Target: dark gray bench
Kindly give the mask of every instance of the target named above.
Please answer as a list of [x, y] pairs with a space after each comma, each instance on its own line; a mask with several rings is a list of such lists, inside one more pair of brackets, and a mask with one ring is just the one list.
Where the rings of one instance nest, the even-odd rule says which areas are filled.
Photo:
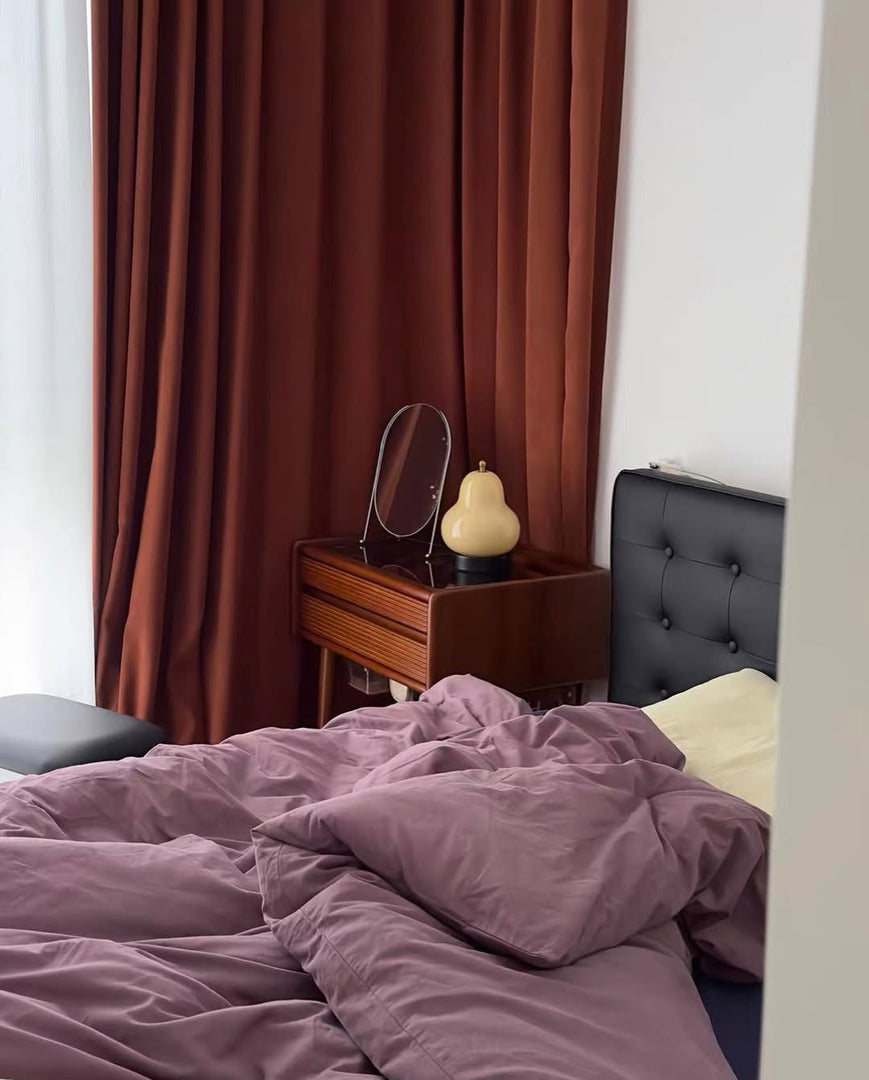
[[113, 760], [129, 756], [140, 756], [165, 739], [165, 732], [157, 725], [108, 710], [57, 697], [36, 694], [0, 697], [0, 769], [22, 774], [44, 773], [58, 768], [91, 762]]

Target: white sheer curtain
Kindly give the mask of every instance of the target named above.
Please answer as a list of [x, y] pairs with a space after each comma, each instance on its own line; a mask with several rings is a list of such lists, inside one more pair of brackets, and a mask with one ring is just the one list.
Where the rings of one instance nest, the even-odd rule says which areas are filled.
[[92, 228], [87, 0], [0, 0], [0, 693], [41, 692], [94, 701], [92, 588], [91, 453], [92, 438], [91, 371]]

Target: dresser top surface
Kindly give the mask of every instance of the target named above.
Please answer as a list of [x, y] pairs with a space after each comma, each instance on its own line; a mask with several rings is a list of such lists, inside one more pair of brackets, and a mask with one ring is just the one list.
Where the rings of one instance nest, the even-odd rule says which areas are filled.
[[[436, 546], [430, 558], [426, 558], [427, 544], [412, 540], [380, 539], [368, 542], [363, 546], [355, 538], [304, 541], [301, 546], [303, 554], [330, 562], [338, 561], [357, 566], [364, 574], [366, 569], [388, 575], [401, 581], [431, 589], [472, 586], [460, 585], [455, 576], [452, 552], [442, 546]], [[521, 545], [512, 552], [509, 575], [504, 581], [528, 581], [543, 578], [599, 571], [597, 567], [576, 562], [564, 557], [542, 552], [530, 547]]]

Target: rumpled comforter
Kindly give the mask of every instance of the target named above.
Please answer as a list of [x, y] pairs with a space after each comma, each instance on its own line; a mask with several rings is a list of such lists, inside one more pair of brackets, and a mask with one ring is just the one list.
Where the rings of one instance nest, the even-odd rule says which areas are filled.
[[0, 1076], [14, 1080], [118, 1080], [136, 1077], [207, 1080], [379, 1076], [400, 1080], [578, 1080], [724, 1080], [731, 1077], [691, 980], [691, 960], [735, 979], [758, 979], [762, 971], [767, 817], [763, 812], [681, 773], [682, 755], [640, 710], [614, 705], [561, 708], [537, 718], [520, 699], [470, 677], [450, 677], [412, 704], [361, 710], [333, 720], [323, 731], [266, 729], [210, 747], [159, 747], [144, 758], [68, 769], [0, 787]]

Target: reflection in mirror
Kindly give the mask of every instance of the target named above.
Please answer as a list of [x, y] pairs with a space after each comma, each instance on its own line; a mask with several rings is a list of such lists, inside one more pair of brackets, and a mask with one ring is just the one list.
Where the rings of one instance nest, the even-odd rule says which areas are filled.
[[[373, 511], [384, 530], [396, 538], [413, 537], [434, 520], [435, 527], [451, 446], [450, 428], [444, 414], [432, 406], [420, 402], [404, 407], [394, 414], [385, 429], [382, 437], [363, 540], [367, 540]], [[433, 527], [429, 553], [432, 548], [434, 533]]]
[[422, 530], [434, 515], [446, 446], [446, 431], [443, 416], [430, 406], [416, 403], [397, 413], [387, 428], [384, 437], [380, 472], [375, 493], [375, 511], [382, 526], [394, 537], [408, 537]]

